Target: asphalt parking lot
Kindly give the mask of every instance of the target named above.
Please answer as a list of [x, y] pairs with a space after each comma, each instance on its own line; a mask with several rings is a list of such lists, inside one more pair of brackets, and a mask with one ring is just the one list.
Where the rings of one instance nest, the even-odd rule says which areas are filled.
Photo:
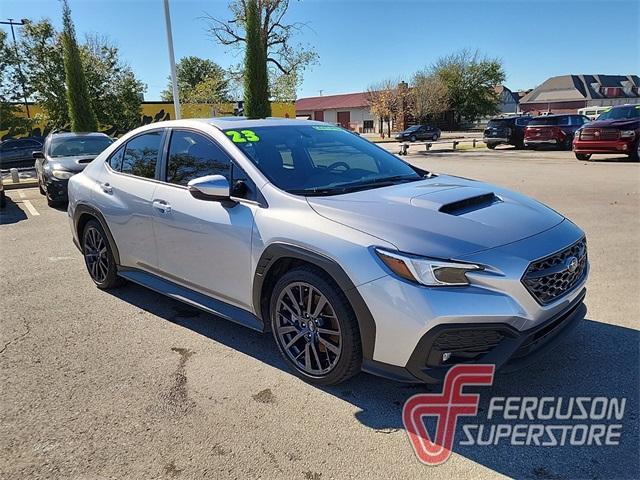
[[587, 320], [553, 352], [533, 366], [513, 374], [498, 376], [492, 387], [479, 389], [484, 410], [487, 396], [612, 396], [628, 398], [619, 447], [456, 447], [450, 461], [438, 467], [426, 467], [416, 460], [401, 423], [403, 402], [426, 387], [394, 383], [362, 373], [344, 385], [328, 388], [312, 387], [288, 373], [269, 335], [263, 336], [131, 284], [110, 292], [98, 291], [89, 279], [81, 256], [72, 243], [66, 212], [49, 208], [36, 189], [8, 190], [8, 207], [2, 212], [0, 230], [0, 478], [294, 478], [313, 480], [336, 478], [454, 478], [507, 477], [545, 479], [584, 478], [639, 478], [639, 452], [640, 278], [640, 164], [617, 160], [577, 162], [569, 152], [498, 151], [414, 153], [405, 158], [428, 170], [450, 173], [500, 184], [537, 198], [572, 219], [587, 232], [591, 265]]

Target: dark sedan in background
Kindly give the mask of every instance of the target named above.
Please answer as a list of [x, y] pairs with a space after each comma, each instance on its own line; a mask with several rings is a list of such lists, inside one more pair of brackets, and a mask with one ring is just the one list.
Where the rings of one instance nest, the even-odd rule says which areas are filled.
[[483, 133], [483, 140], [489, 149], [493, 149], [500, 144], [508, 144], [520, 148], [524, 148], [524, 132], [525, 128], [533, 118], [529, 116], [510, 116], [508, 117], [499, 117], [491, 119], [488, 123], [486, 128]]
[[12, 138], [0, 142], [0, 169], [28, 167], [33, 167], [33, 152], [41, 150], [43, 145], [43, 138]]
[[426, 125], [414, 125], [401, 132], [395, 136], [396, 140], [401, 141], [407, 141], [414, 142], [418, 140], [430, 140], [435, 141], [439, 139], [441, 135], [441, 131], [437, 128], [432, 126]]
[[40, 192], [47, 197], [47, 202], [51, 206], [67, 202], [67, 187], [68, 181], [73, 175], [82, 171], [92, 160], [112, 143], [113, 139], [102, 133], [53, 133], [46, 138], [42, 152], [34, 152], [36, 171]]

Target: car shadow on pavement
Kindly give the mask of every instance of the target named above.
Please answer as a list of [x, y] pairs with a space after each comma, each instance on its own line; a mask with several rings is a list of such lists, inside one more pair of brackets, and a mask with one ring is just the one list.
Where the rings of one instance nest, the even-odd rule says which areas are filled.
[[7, 195], [6, 197], [6, 203], [5, 207], [0, 210], [0, 225], [17, 223], [28, 218], [25, 212]]
[[[496, 375], [492, 387], [466, 387], [465, 391], [480, 393], [479, 416], [459, 418], [453, 451], [493, 470], [514, 478], [556, 479], [565, 478], [638, 478], [640, 467], [638, 456], [640, 449], [639, 437], [640, 331], [590, 320], [586, 320], [554, 350], [533, 365], [513, 373]], [[626, 398], [624, 417], [622, 423], [622, 434], [619, 446], [512, 446], [502, 442], [496, 446], [461, 446], [456, 443], [466, 438], [462, 430], [464, 424], [491, 424], [486, 420], [490, 397], [506, 397], [609, 397]], [[288, 370], [270, 334], [261, 334], [129, 283], [125, 287], [110, 291], [113, 295], [144, 310], [284, 371]], [[440, 393], [441, 386], [398, 383], [362, 373], [341, 385], [330, 387], [316, 387], [357, 407], [356, 419], [364, 426], [382, 434], [395, 434], [404, 430], [402, 422], [402, 406], [407, 399], [416, 393]], [[490, 422], [512, 423], [500, 417]], [[577, 419], [576, 423], [603, 423]], [[524, 420], [520, 423], [544, 423]]]

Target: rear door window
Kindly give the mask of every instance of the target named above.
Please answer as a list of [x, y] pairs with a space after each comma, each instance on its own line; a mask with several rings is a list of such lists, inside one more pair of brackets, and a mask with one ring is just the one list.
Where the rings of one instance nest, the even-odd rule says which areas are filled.
[[553, 126], [558, 125], [558, 121], [560, 117], [547, 117], [544, 116], [532, 119], [528, 126]]
[[230, 175], [231, 161], [229, 156], [218, 145], [208, 138], [192, 131], [184, 130], [174, 130], [171, 136], [167, 166], [166, 181], [174, 184], [186, 186], [193, 179], [209, 175], [222, 175], [229, 180]]
[[121, 171], [128, 174], [151, 179], [155, 178], [156, 167], [162, 139], [163, 131], [153, 131], [135, 137], [126, 144]]

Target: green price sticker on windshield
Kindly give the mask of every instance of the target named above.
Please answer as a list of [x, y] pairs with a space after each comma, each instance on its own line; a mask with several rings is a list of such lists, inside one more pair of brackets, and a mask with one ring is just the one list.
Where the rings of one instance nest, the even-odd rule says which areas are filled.
[[243, 130], [239, 131], [233, 130], [229, 130], [225, 132], [227, 136], [229, 136], [234, 143], [257, 142], [261, 139], [256, 135], [254, 131], [250, 130]]
[[324, 131], [344, 131], [341, 127], [333, 126], [313, 126], [314, 129]]

